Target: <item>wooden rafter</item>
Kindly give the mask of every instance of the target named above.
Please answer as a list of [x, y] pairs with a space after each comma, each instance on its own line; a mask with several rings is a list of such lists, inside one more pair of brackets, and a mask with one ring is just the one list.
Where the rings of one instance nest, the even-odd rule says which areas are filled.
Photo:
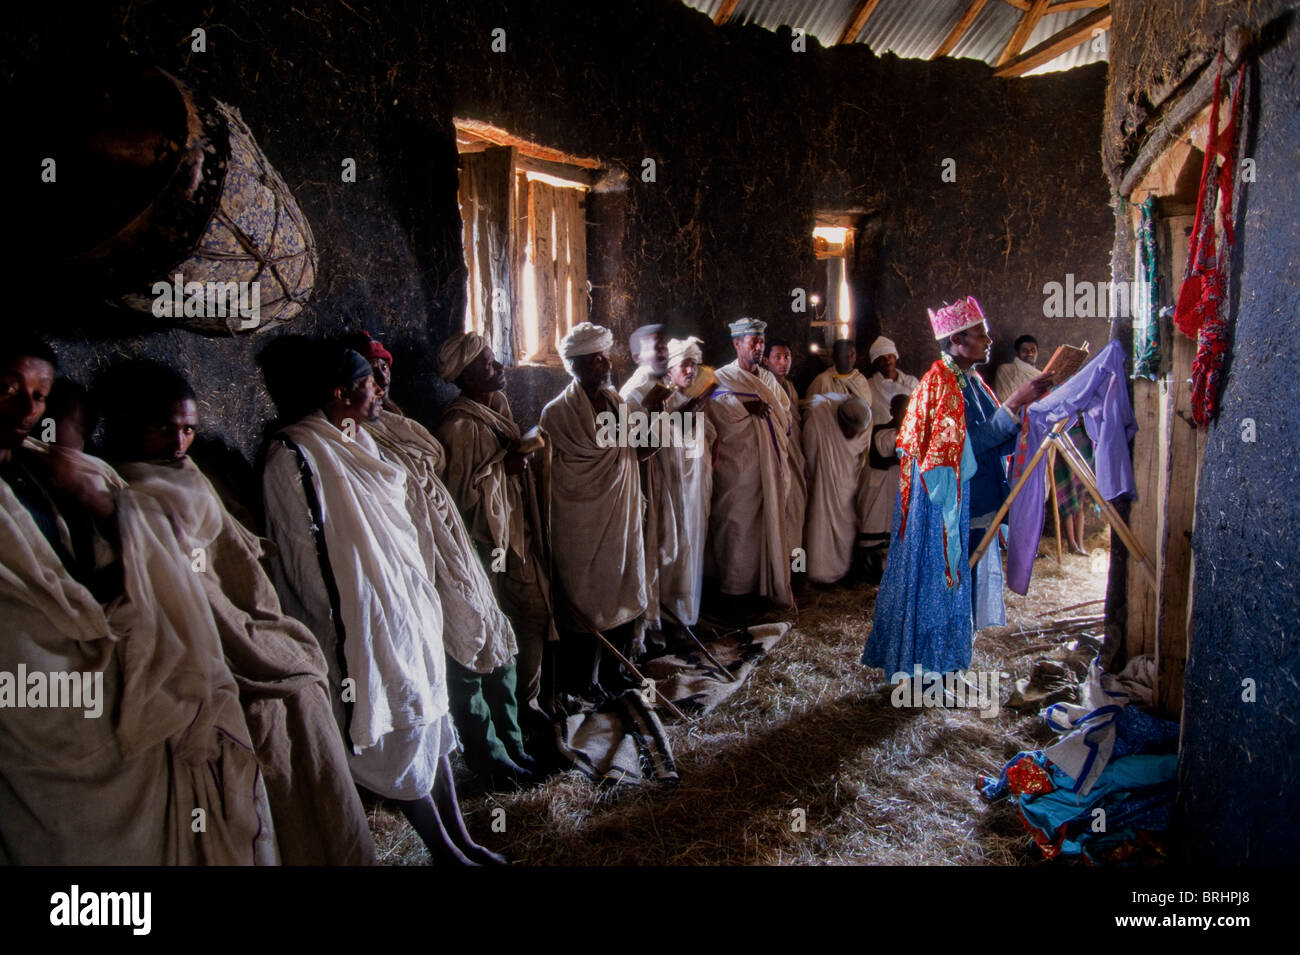
[[1023, 48], [1033, 30], [1046, 11], [1050, 0], [1033, 0], [1031, 7], [1021, 18], [1014, 31], [995, 64], [999, 67], [1018, 55]]
[[1020, 76], [1054, 59], [1063, 53], [1086, 41], [1099, 30], [1104, 31], [1110, 29], [1112, 16], [1109, 3], [1076, 21], [1023, 54], [998, 67], [994, 74], [1001, 77]]
[[1030, 10], [1031, 3], [1030, 0], [1003, 0], [1008, 4], [1024, 11]]
[[715, 25], [721, 26], [728, 22], [738, 6], [739, 0], [724, 0], [714, 18]]
[[486, 122], [467, 118], [455, 117], [453, 121], [458, 145], [462, 151], [476, 151], [475, 143], [482, 142], [496, 146], [513, 146], [523, 155], [547, 162], [563, 164], [588, 169], [598, 169], [601, 163], [597, 159], [573, 155], [563, 151], [532, 142]]
[[970, 28], [978, 15], [986, 4], [988, 0], [972, 0], [966, 10], [957, 23], [930, 58], [934, 60], [945, 56], [951, 52]]
[[1084, 9], [1091, 9], [1107, 5], [1110, 0], [1056, 0], [1047, 8], [1047, 15]]
[[854, 42], [880, 3], [880, 0], [860, 0], [855, 9], [850, 21], [841, 34], [837, 42], [841, 44]]

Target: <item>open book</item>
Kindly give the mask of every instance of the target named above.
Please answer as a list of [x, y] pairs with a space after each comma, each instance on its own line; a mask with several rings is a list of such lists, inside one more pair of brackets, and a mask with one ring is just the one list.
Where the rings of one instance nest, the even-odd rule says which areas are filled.
[[1076, 373], [1089, 358], [1088, 342], [1084, 342], [1080, 348], [1069, 345], [1062, 345], [1058, 347], [1045, 367], [1044, 372], [1052, 375], [1054, 385], [1060, 385]]

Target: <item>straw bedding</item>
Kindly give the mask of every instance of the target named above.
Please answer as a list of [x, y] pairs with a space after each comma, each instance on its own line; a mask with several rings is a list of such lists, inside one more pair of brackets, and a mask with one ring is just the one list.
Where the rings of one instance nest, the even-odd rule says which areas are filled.
[[[1062, 651], [1016, 652], [1047, 640], [1018, 633], [1048, 624], [1051, 611], [1105, 596], [1105, 561], [1067, 554], [1060, 568], [1051, 557], [1039, 559], [1028, 597], [1007, 593], [1008, 627], [987, 629], [975, 641], [972, 668], [1008, 673], [1000, 682], [1002, 705], [996, 718], [982, 719], [974, 709], [895, 709], [883, 674], [857, 662], [871, 624], [876, 588], [867, 584], [809, 589], [800, 598], [793, 631], [774, 648], [739, 691], [717, 710], [687, 725], [664, 717], [681, 778], [678, 785], [599, 790], [574, 771], [527, 791], [489, 794], [464, 801], [469, 827], [481, 841], [524, 865], [729, 865], [762, 864], [1005, 865], [1040, 863], [1041, 858], [1009, 808], [985, 805], [972, 787], [979, 770], [995, 771], [1017, 751], [1039, 747], [1052, 737], [1035, 714], [1019, 714], [1004, 705], [1018, 678], [1029, 676], [1035, 661]], [[382, 864], [429, 864], [428, 854], [406, 822], [389, 804], [374, 802], [367, 806]], [[1109, 549], [1104, 531], [1089, 540], [1094, 556]]]

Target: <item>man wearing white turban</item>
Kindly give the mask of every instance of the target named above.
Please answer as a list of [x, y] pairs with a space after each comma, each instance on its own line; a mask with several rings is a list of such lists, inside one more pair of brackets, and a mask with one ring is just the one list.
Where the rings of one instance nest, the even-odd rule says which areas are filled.
[[569, 679], [581, 690], [599, 696], [627, 685], [613, 660], [607, 658], [591, 633], [599, 631], [626, 655], [636, 636], [637, 624], [647, 609], [647, 589], [638, 452], [622, 433], [615, 442], [603, 441], [606, 430], [598, 427], [597, 416], [606, 412], [617, 416], [623, 400], [610, 384], [612, 334], [608, 329], [586, 321], [574, 327], [560, 342], [560, 353], [573, 379], [541, 412], [541, 425], [552, 441], [552, 555], [557, 608], [563, 607], [571, 635], [561, 642]]
[[721, 595], [732, 598], [730, 610], [737, 617], [750, 613], [743, 598], [757, 593], [781, 608], [791, 606], [791, 555], [786, 517], [786, 500], [791, 484], [787, 443], [790, 438], [792, 408], [787, 395], [770, 371], [762, 367], [766, 322], [746, 317], [729, 325], [738, 359], [716, 370], [719, 386], [706, 410], [718, 434], [706, 572], [717, 575]]
[[[909, 397], [919, 385], [918, 379], [901, 371], [897, 366], [898, 352], [893, 340], [879, 335], [870, 346], [869, 357], [875, 372], [869, 380], [872, 417], [877, 428], [891, 421], [894, 399], [900, 396]], [[864, 536], [863, 544], [868, 550], [887, 546], [896, 495], [896, 484], [887, 480], [891, 472], [870, 466], [863, 473], [865, 480], [859, 483], [858, 508], [858, 532]], [[896, 466], [892, 473], [897, 474]]]
[[873, 420], [878, 423], [888, 421], [893, 400], [898, 395], [911, 395], [919, 385], [918, 379], [901, 371], [897, 366], [898, 352], [894, 342], [882, 335], [873, 341], [869, 351], [869, 358], [875, 372], [869, 380], [872, 392], [870, 397]]

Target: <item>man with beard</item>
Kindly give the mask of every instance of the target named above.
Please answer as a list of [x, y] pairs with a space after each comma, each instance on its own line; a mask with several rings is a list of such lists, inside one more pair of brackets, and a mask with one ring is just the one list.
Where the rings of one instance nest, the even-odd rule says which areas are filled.
[[875, 372], [869, 380], [872, 393], [871, 399], [873, 420], [878, 425], [892, 417], [890, 411], [894, 398], [900, 395], [910, 396], [919, 385], [918, 379], [900, 370], [898, 366], [898, 351], [893, 341], [883, 336], [878, 336], [869, 348], [869, 358]]
[[648, 603], [639, 460], [652, 454], [653, 448], [633, 449], [626, 433], [605, 441], [609, 430], [598, 425], [598, 416], [618, 417], [622, 398], [610, 387], [612, 333], [602, 326], [587, 322], [575, 326], [563, 339], [559, 348], [572, 379], [564, 391], [543, 408], [540, 424], [552, 441], [552, 546], [556, 588], [563, 596], [570, 633], [562, 646], [568, 679], [578, 691], [597, 697], [613, 695], [631, 685], [629, 675], [619, 673], [618, 661], [606, 652], [593, 633], [601, 632], [625, 657], [630, 652]]

